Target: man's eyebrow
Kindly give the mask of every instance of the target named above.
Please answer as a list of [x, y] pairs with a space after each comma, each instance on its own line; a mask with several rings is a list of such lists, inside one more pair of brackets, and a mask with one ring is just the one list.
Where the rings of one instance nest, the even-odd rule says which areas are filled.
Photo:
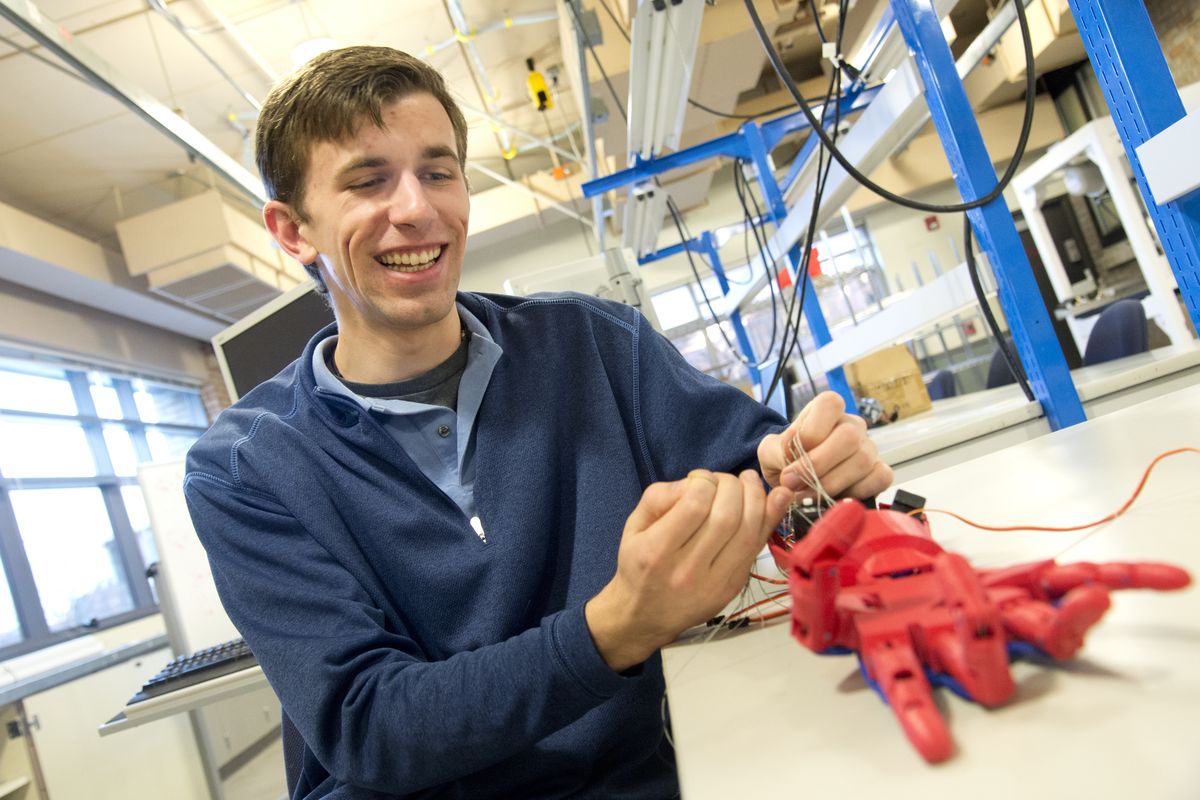
[[364, 169], [372, 169], [386, 166], [388, 162], [386, 158], [375, 156], [363, 156], [350, 161], [339, 169], [335, 177], [341, 179], [356, 171]]
[[435, 160], [441, 158], [450, 158], [456, 161], [458, 160], [457, 152], [453, 149], [444, 145], [434, 145], [426, 148], [422, 153], [424, 160]]

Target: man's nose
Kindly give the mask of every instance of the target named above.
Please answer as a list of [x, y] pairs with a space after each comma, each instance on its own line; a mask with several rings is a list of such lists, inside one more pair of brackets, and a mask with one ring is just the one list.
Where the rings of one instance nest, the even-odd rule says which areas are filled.
[[426, 188], [416, 175], [406, 175], [398, 182], [395, 190], [390, 198], [388, 213], [390, 223], [395, 226], [405, 226], [420, 227], [433, 221], [436, 217], [436, 212], [426, 192]]

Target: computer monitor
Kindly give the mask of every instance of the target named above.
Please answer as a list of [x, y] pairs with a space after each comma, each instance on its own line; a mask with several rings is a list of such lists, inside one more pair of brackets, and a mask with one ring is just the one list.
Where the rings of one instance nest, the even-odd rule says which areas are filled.
[[213, 337], [212, 344], [231, 400], [235, 401], [261, 383], [271, 378], [300, 355], [314, 333], [334, 321], [333, 313], [310, 279], [269, 302]]

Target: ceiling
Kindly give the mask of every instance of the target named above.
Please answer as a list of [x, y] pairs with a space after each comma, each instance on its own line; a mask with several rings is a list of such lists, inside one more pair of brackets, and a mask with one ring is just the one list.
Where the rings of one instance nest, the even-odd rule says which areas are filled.
[[[293, 69], [292, 51], [302, 42], [327, 38], [341, 45], [365, 43], [396, 47], [420, 55], [444, 73], [471, 126], [468, 160], [483, 169], [470, 172], [473, 193], [511, 192], [515, 202], [478, 205], [519, 209], [491, 224], [472, 218], [473, 239], [492, 240], [530, 228], [521, 222], [536, 212], [527, 195], [484, 173], [523, 183], [557, 202], [584, 212], [577, 186], [584, 170], [574, 158], [558, 157], [575, 181], [550, 178], [554, 156], [528, 139], [555, 136], [562, 152], [581, 149], [579, 99], [569, 84], [575, 45], [560, 41], [566, 6], [559, 0], [61, 0], [0, 0], [0, 5], [35, 10], [73, 48], [85, 48], [113, 74], [176, 113], [219, 150], [252, 171], [249, 149], [256, 108], [278, 77]], [[256, 204], [243, 192], [70, 68], [54, 52], [8, 22], [0, 25], [0, 202], [96, 246], [111, 284], [182, 311], [188, 300], [157, 290], [142, 273], [118, 274], [127, 259], [117, 232], [118, 223], [205, 193], [217, 193], [231, 212], [257, 220]], [[707, 5], [691, 98], [723, 112], [759, 106], [780, 94], [751, 31], [741, 0], [715, 0]], [[819, 45], [807, 2], [755, 0], [800, 79], [820, 77]], [[627, 92], [629, 49], [621, 33], [637, 0], [588, 0], [583, 4], [600, 30], [597, 53], [619, 98]], [[52, 292], [54, 281], [35, 277], [32, 262], [79, 273], [77, 264], [52, 263], [50, 256], [5, 259], [4, 221], [0, 218], [0, 277]], [[624, 122], [612, 112], [596, 129], [607, 170], [626, 164]], [[557, 108], [542, 115], [526, 96], [526, 58], [557, 83]], [[728, 131], [731, 123], [691, 107], [685, 125], [685, 145]], [[186, 312], [212, 323], [179, 327], [168, 321], [156, 322], [202, 338], [231, 320], [192, 303]], [[684, 209], [704, 202], [710, 183], [692, 178], [675, 198]], [[962, 24], [978, 29], [987, 21], [985, 0], [963, 0]], [[612, 95], [589, 59], [591, 94], [613, 110]], [[466, 44], [455, 39], [450, 7], [459, 8], [475, 34]], [[859, 0], [850, 19], [861, 28], [885, 0]], [[483, 112], [528, 135], [498, 131]], [[834, 18], [836, 3], [819, 3], [828, 24]], [[516, 157], [504, 159], [505, 146], [519, 148]], [[477, 55], [482, 72], [470, 66]], [[77, 288], [72, 299], [89, 295]], [[489, 83], [495, 96], [485, 100]]]

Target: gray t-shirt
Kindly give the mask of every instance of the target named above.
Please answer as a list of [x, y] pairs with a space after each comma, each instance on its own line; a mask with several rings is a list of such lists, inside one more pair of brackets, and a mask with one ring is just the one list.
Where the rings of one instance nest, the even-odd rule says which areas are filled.
[[468, 361], [469, 344], [471, 335], [464, 327], [459, 347], [449, 358], [426, 373], [410, 379], [380, 384], [368, 384], [352, 382], [341, 376], [331, 358], [328, 363], [331, 370], [351, 391], [363, 397], [386, 400], [401, 400], [445, 407], [456, 411], [460, 381]]

